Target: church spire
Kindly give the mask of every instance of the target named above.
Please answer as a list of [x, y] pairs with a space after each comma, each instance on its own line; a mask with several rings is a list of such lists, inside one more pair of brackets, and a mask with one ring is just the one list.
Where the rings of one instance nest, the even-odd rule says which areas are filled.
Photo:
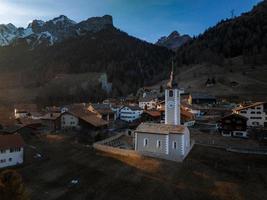
[[170, 79], [168, 83], [167, 84], [167, 88], [171, 89], [173, 86], [173, 78], [174, 66], [173, 59], [172, 61], [172, 68], [170, 76]]

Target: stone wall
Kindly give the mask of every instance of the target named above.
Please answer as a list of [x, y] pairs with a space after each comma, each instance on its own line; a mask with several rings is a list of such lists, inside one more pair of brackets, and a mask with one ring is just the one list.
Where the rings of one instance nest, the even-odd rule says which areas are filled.
[[140, 158], [143, 156], [137, 152], [133, 150], [123, 149], [115, 147], [110, 146], [109, 144], [111, 144], [114, 140], [118, 139], [124, 135], [123, 133], [117, 135], [101, 141], [94, 143], [93, 146], [95, 149], [106, 153], [117, 155], [131, 157], [135, 157]]

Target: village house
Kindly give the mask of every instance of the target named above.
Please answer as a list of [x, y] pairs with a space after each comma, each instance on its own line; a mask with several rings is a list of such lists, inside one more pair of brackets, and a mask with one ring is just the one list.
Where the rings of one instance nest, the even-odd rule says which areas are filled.
[[193, 104], [216, 104], [216, 98], [213, 96], [206, 93], [191, 93], [188, 98], [188, 104], [192, 105]]
[[38, 113], [37, 110], [38, 112], [37, 105], [35, 104], [16, 104], [14, 107], [14, 114], [15, 118], [23, 118], [33, 116], [37, 113]]
[[88, 107], [88, 109], [89, 111], [94, 113], [98, 115], [101, 119], [108, 121], [108, 122], [116, 120], [117, 117], [116, 114], [111, 108], [110, 104], [102, 104], [104, 103], [100, 104], [101, 103], [97, 104], [90, 104]]
[[141, 121], [144, 122], [156, 122], [160, 123], [162, 115], [162, 113], [160, 111], [156, 110], [144, 110], [143, 114], [142, 112]]
[[236, 137], [241, 137], [246, 138], [248, 137], [247, 128], [247, 124], [248, 118], [245, 117], [237, 114], [233, 113], [222, 118], [218, 123], [218, 131], [223, 135], [221, 136], [226, 136], [231, 137], [229, 136]]
[[190, 134], [189, 129], [185, 126], [181, 126], [180, 111], [180, 95], [181, 91], [177, 88], [177, 85], [173, 83], [173, 74], [172, 72], [170, 82], [168, 83], [168, 87], [165, 91], [165, 124], [157, 123], [141, 123], [135, 131], [135, 150], [144, 155], [176, 161], [182, 161], [188, 154], [192, 148], [190, 140]]
[[75, 111], [69, 112], [69, 111], [61, 114], [59, 118], [60, 118], [60, 129], [66, 129], [87, 130], [94, 130], [104, 128], [106, 128], [108, 124], [108, 122], [100, 118], [95, 114], [91, 112], [87, 111]]
[[43, 126], [49, 130], [53, 131], [60, 130], [61, 126], [59, 116], [60, 118], [61, 113], [56, 112], [54, 113], [55, 112], [51, 112], [46, 114], [40, 119], [41, 121]]
[[3, 168], [18, 165], [23, 163], [24, 152], [24, 148], [25, 144], [22, 138], [19, 134], [9, 134], [7, 135], [0, 135], [0, 168]]
[[241, 115], [247, 118], [247, 126], [252, 127], [267, 127], [267, 103], [263, 102], [258, 102], [248, 106], [242, 107], [237, 108], [232, 111], [235, 113]]
[[120, 119], [124, 121], [131, 122], [132, 122], [140, 118], [143, 112], [143, 108], [142, 110], [139, 106], [135, 105], [125, 105], [127, 106], [123, 106], [120, 110]]
[[139, 107], [143, 109], [144, 110], [149, 110], [156, 109], [157, 105], [158, 99], [156, 95], [151, 95], [144, 93], [142, 97], [139, 98]]

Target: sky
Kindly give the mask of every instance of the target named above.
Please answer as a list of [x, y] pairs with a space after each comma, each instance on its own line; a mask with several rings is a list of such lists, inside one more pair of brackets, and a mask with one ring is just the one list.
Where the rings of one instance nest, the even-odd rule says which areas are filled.
[[175, 30], [182, 34], [188, 34], [192, 36], [200, 34], [206, 29], [214, 25], [221, 20], [227, 18], [231, 18], [231, 10], [234, 10], [234, 14], [238, 16], [242, 13], [248, 11], [261, 0], [0, 0], [0, 24], [12, 23], [18, 27], [25, 27], [34, 19], [49, 20], [62, 14], [67, 16], [71, 19], [78, 22], [94, 16], [102, 16], [106, 14], [112, 15], [115, 26], [131, 35], [150, 42], [154, 42], [161, 37], [169, 34]]

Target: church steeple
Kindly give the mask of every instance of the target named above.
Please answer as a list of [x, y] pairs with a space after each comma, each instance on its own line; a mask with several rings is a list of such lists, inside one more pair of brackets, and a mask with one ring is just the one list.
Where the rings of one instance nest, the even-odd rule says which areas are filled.
[[167, 88], [165, 91], [165, 124], [180, 125], [180, 91], [177, 87], [177, 84], [174, 83], [174, 66], [172, 61], [172, 70], [170, 74], [170, 79], [168, 83], [167, 84]]
[[175, 88], [173, 87], [177, 87], [177, 83], [175, 83], [174, 78], [174, 63], [172, 59], [172, 69], [170, 74], [170, 78], [167, 84], [167, 88], [170, 89]]

